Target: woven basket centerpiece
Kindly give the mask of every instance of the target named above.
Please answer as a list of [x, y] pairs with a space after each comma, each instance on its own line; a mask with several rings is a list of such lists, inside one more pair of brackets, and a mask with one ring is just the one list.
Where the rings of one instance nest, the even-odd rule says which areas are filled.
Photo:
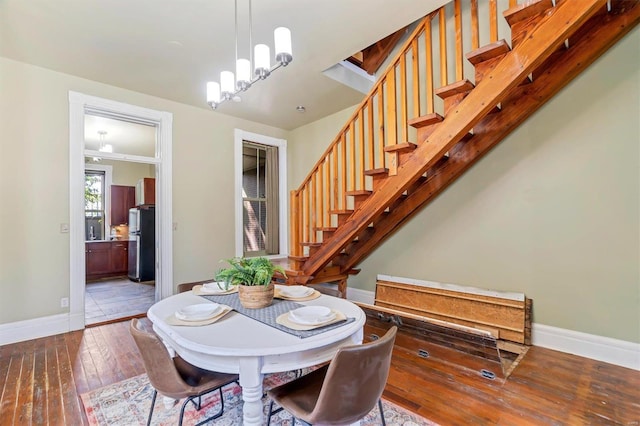
[[250, 309], [264, 308], [271, 305], [274, 295], [274, 285], [272, 281], [268, 286], [256, 286], [238, 285], [238, 291], [239, 299], [243, 307]]

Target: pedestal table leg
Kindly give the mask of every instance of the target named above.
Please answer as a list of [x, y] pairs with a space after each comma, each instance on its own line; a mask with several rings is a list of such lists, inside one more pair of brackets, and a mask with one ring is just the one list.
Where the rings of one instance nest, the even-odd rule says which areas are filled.
[[261, 358], [258, 357], [240, 358], [239, 369], [240, 384], [242, 388], [243, 410], [243, 426], [261, 426], [263, 422], [262, 389], [263, 375], [261, 374], [262, 362]]

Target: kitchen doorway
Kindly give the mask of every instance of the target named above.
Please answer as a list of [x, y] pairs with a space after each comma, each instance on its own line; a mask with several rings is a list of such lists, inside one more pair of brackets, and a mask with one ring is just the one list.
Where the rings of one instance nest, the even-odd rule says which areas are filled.
[[[81, 329], [87, 324], [110, 322], [118, 318], [144, 315], [150, 304], [173, 293], [172, 277], [171, 174], [171, 139], [172, 117], [170, 113], [156, 111], [69, 91], [70, 109], [70, 140], [71, 166], [70, 175], [71, 211], [70, 244], [71, 249], [70, 294], [70, 329]], [[138, 233], [143, 227], [133, 229], [132, 218], [145, 217], [145, 243]], [[100, 169], [109, 169], [109, 179], [105, 176], [101, 182]], [[102, 297], [110, 306], [101, 306], [97, 298]], [[144, 256], [145, 262], [138, 263]]]
[[[156, 167], [152, 164], [124, 161], [108, 160], [101, 157], [85, 156], [85, 326], [91, 326], [143, 316], [155, 300], [155, 212], [156, 208], [155, 185]], [[114, 152], [127, 152], [131, 150], [127, 145], [148, 144], [153, 155], [156, 127], [123, 122], [87, 114], [85, 118], [85, 143], [87, 147], [107, 141]], [[101, 141], [95, 143], [93, 133], [100, 133]]]

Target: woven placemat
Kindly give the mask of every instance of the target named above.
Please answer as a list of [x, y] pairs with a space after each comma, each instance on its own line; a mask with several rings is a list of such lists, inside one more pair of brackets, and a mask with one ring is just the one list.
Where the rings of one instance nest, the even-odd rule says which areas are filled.
[[243, 307], [240, 303], [238, 293], [226, 295], [203, 295], [199, 296], [214, 302], [230, 306], [239, 313], [284, 332], [301, 338], [305, 338], [317, 335], [355, 321], [355, 318], [346, 317], [343, 321], [333, 323], [311, 330], [294, 330], [276, 322], [277, 318], [281, 315], [287, 313], [292, 310], [304, 306], [298, 303], [287, 300], [274, 299], [271, 305], [265, 308], [255, 309], [248, 309]]

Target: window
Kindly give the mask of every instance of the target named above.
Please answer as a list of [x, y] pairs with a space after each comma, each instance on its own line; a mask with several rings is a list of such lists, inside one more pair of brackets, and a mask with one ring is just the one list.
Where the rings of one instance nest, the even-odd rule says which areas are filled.
[[242, 186], [243, 208], [243, 256], [271, 255], [279, 253], [278, 210], [278, 148], [249, 142], [243, 141], [242, 161], [243, 165]]
[[100, 240], [104, 239], [105, 219], [106, 212], [105, 205], [105, 171], [93, 171], [87, 170], [85, 173], [85, 240]]
[[84, 205], [85, 241], [96, 240], [102, 240], [107, 237], [110, 223], [110, 190], [112, 179], [112, 166], [108, 165], [101, 165], [85, 163]]
[[286, 155], [286, 141], [236, 130], [236, 191], [237, 196], [236, 225], [236, 255], [245, 257], [286, 255], [288, 248], [287, 244]]

